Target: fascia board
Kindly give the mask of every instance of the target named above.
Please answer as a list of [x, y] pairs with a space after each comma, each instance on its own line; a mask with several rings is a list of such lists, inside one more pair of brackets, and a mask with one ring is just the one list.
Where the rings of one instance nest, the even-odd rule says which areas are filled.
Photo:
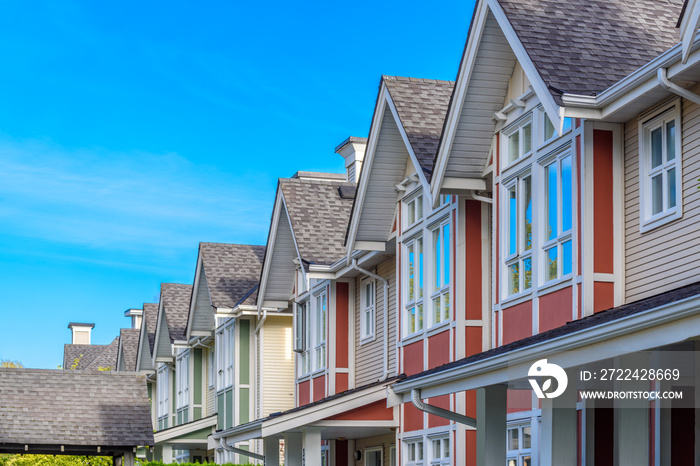
[[123, 352], [121, 336], [120, 334], [119, 340], [117, 357], [116, 364], [116, 369], [119, 370], [120, 364], [120, 362], [123, 362]]
[[196, 269], [193, 288], [190, 303], [190, 308], [188, 314], [188, 319], [186, 329], [186, 336], [188, 340], [191, 338], [192, 327], [192, 323], [194, 319], [194, 315], [196, 307], [196, 298], [198, 291], [199, 285], [200, 275], [203, 265], [201, 246], [199, 247]]
[[263, 420], [260, 419], [225, 430], [213, 433], [212, 438], [217, 441], [222, 438], [225, 438], [228, 443], [236, 443], [242, 441], [246, 441], [251, 439], [262, 438], [262, 427]]
[[187, 424], [178, 426], [154, 433], [154, 439], [157, 444], [175, 439], [180, 436], [189, 434], [206, 428], [215, 426], [217, 422], [217, 418], [215, 416], [211, 416]]
[[430, 187], [420, 164], [408, 139], [407, 134], [393, 102], [390, 91], [385, 93], [385, 98], [405, 146], [418, 175], [421, 185], [423, 189], [429, 197], [429, 201], [432, 201]]
[[385, 400], [387, 395], [385, 385], [381, 385], [355, 393], [292, 413], [284, 414], [268, 420], [264, 420], [262, 426], [262, 435], [265, 437], [276, 435], [292, 429], [297, 429], [327, 418], [333, 416], [355, 409], [359, 408], [378, 401]]
[[451, 103], [445, 123], [445, 130], [438, 151], [431, 181], [431, 193], [433, 201], [433, 209], [437, 208], [436, 202], [438, 202], [445, 172], [463, 105], [471, 74], [478, 51], [481, 38], [486, 21], [488, 10], [488, 6], [486, 0], [480, 0], [474, 15], [474, 28], [468, 38], [453, 94]]
[[259, 291], [257, 298], [258, 304], [258, 311], [262, 310], [262, 303], [263, 303], [273, 255], [278, 226], [281, 207], [281, 184], [277, 191], [271, 223], [271, 228], [266, 249], [269, 254], [266, 254], [262, 269]]
[[555, 126], [560, 134], [562, 134], [564, 122], [562, 109], [557, 105], [542, 77], [532, 61], [498, 1], [499, 0], [488, 0], [489, 7], [500, 27], [531, 84], [532, 88], [537, 96], [547, 115], [552, 122], [556, 122]]
[[[607, 357], [634, 352], [659, 346], [664, 343], [657, 340], [653, 342], [646, 338], [641, 338], [633, 334], [647, 330], [662, 332], [668, 340], [665, 344], [681, 341], [696, 336], [700, 327], [700, 297], [695, 296], [608, 323], [536, 344], [524, 348], [416, 379], [398, 383], [393, 386], [394, 393], [403, 395], [404, 402], [410, 402], [410, 391], [419, 388], [423, 397], [427, 398], [504, 382], [526, 375], [530, 365], [536, 360], [550, 356], [554, 362], [557, 357], [563, 358], [557, 363], [565, 367], [590, 362], [593, 346], [599, 344]], [[611, 340], [619, 339], [629, 337], [624, 344], [611, 345]], [[680, 321], [684, 319], [692, 319], [692, 324]], [[678, 324], [670, 327], [661, 327], [673, 323]]]
[[137, 348], [136, 360], [135, 371], [138, 372], [140, 371], [142, 352], [145, 345], [144, 342], [144, 336], [147, 332], [147, 327], [145, 319], [145, 312], [142, 320], [141, 327], [139, 332], [139, 336]]
[[700, 8], [697, 0], [688, 0], [680, 27], [680, 35], [682, 46], [682, 62], [686, 63], [689, 57], [696, 34], [700, 25]]
[[[291, 219], [288, 209], [286, 205], [286, 201], [282, 193], [282, 205], [285, 211], [287, 219], [289, 223], [290, 230], [292, 235], [293, 242], [295, 247], [296, 254], [300, 264], [302, 264], [303, 260], [299, 250], [298, 244], [296, 238], [295, 233]], [[304, 267], [301, 265], [300, 269], [305, 280], [308, 280], [307, 274]], [[291, 278], [294, 279], [294, 277]]]
[[375, 110], [375, 116], [370, 129], [368, 141], [362, 166], [362, 172], [356, 192], [354, 211], [349, 224], [347, 246], [347, 263], [350, 263], [361, 216], [369, 180], [369, 174], [371, 170], [376, 152], [379, 134], [386, 106], [386, 97], [387, 91], [385, 83], [382, 80]]
[[[165, 313], [161, 294], [161, 299], [159, 303], [159, 310], [157, 322], [155, 338], [154, 343], [154, 355], [153, 353], [154, 366], [155, 368], [156, 362], [162, 362], [162, 358], [167, 358], [169, 362], [172, 358], [172, 354], [164, 355], [158, 353], [160, 335], [165, 321], [165, 331], [168, 332], [167, 336], [169, 337], [169, 331], [167, 327], [167, 317]], [[161, 360], [157, 359], [161, 357]]]

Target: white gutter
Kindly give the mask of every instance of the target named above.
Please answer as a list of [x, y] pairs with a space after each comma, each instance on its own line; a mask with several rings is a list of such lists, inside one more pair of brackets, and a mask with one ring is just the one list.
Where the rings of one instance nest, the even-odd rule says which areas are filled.
[[667, 75], [667, 68], [659, 68], [657, 71], [657, 78], [661, 87], [669, 91], [695, 103], [700, 105], [700, 96], [669, 81]]
[[440, 417], [448, 419], [475, 429], [477, 428], [476, 419], [462, 415], [458, 413], [434, 406], [426, 403], [422, 401], [420, 389], [411, 389], [411, 401], [416, 408], [427, 413], [439, 416]]
[[475, 200], [487, 203], [489, 204], [493, 204], [493, 198], [486, 197], [484, 196], [478, 195], [476, 191], [471, 192], [471, 197]]
[[224, 438], [220, 438], [219, 441], [220, 446], [225, 450], [244, 456], [259, 460], [265, 461], [265, 456], [245, 450], [230, 446], [225, 442]]
[[359, 267], [357, 263], [357, 259], [353, 259], [351, 264], [352, 268], [372, 278], [382, 281], [384, 286], [383, 301], [383, 315], [384, 319], [383, 332], [384, 336], [383, 353], [383, 377], [379, 380], [385, 380], [388, 376], [388, 344], [389, 346], [388, 329], [389, 325], [388, 318], [388, 301], [389, 287], [388, 280], [381, 276]]
[[265, 321], [267, 317], [267, 309], [263, 309], [263, 312], [262, 319], [260, 319], [260, 313], [258, 313], [258, 316], [259, 322], [255, 329], [255, 334], [258, 335], [261, 328]]

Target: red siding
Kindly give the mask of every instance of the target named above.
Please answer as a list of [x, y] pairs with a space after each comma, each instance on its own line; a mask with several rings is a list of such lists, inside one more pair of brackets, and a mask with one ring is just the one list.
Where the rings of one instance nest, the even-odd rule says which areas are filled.
[[543, 332], [563, 325], [572, 320], [572, 287], [568, 287], [540, 297], [539, 304], [539, 332]]
[[450, 362], [450, 336], [449, 331], [445, 331], [428, 338], [428, 370]]
[[345, 373], [336, 373], [336, 388], [335, 393], [340, 393], [349, 389], [349, 374]]
[[403, 403], [404, 415], [404, 425], [403, 432], [408, 432], [416, 430], [422, 430], [424, 426], [423, 413], [410, 403]]
[[[498, 184], [496, 184], [495, 189], [495, 198], [494, 203], [496, 212], [495, 213], [495, 227], [494, 232], [498, 232], [500, 227], [499, 220], [500, 211], [500, 207], [499, 192], [500, 188]], [[499, 266], [500, 260], [500, 234], [494, 234], [496, 243], [495, 252], [496, 257], [495, 266], [495, 276], [499, 277], [500, 270]], [[499, 304], [500, 290], [500, 286], [499, 284], [500, 280], [496, 279], [493, 284], [495, 291], [495, 304]]]
[[313, 379], [313, 400], [314, 402], [322, 399], [326, 397], [325, 388], [326, 384], [325, 383], [326, 377], [323, 375]]
[[302, 406], [306, 405], [310, 403], [310, 381], [307, 380], [298, 384], [298, 406]]
[[465, 341], [466, 351], [465, 356], [470, 356], [482, 352], [483, 345], [482, 338], [482, 327], [469, 326], [465, 328]]
[[610, 282], [594, 282], [593, 286], [594, 294], [594, 312], [599, 312], [614, 307], [614, 284]]
[[404, 357], [404, 373], [407, 375], [412, 375], [423, 371], [423, 341], [419, 341], [403, 347]]
[[[450, 395], [443, 395], [443, 396], [432, 398], [428, 401], [430, 404], [450, 411]], [[451, 422], [445, 418], [431, 414], [428, 417], [428, 426], [429, 428], [447, 425]]]
[[339, 282], [336, 285], [336, 367], [348, 368], [349, 334], [348, 325], [349, 283]]
[[465, 278], [466, 282], [465, 286], [466, 298], [466, 319], [475, 320], [480, 320], [482, 317], [482, 263], [481, 250], [482, 246], [481, 237], [481, 203], [478, 201], [465, 201], [466, 208], [465, 209]]
[[593, 209], [594, 273], [614, 273], [613, 214], [613, 135], [611, 131], [593, 130], [593, 159], [594, 173], [593, 188], [594, 204]]
[[532, 301], [528, 301], [509, 308], [502, 310], [503, 314], [502, 321], [503, 321], [502, 340], [502, 344], [506, 344], [532, 335]]
[[386, 401], [382, 400], [382, 401], [375, 402], [359, 408], [348, 411], [344, 413], [326, 418], [329, 420], [361, 420], [365, 421], [378, 420], [393, 420], [393, 408], [386, 408]]
[[507, 412], [512, 413], [524, 411], [528, 411], [532, 409], [532, 390], [507, 390]]

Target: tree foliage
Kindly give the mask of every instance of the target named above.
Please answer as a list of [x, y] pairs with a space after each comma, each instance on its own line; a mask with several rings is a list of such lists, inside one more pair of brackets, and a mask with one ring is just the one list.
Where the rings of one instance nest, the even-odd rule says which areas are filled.
[[22, 363], [18, 361], [15, 361], [3, 359], [4, 360], [0, 360], [0, 368], [20, 368], [24, 367]]
[[97, 456], [93, 457], [83, 456], [57, 455], [0, 455], [0, 466], [112, 466], [113, 462], [112, 457], [104, 456]]

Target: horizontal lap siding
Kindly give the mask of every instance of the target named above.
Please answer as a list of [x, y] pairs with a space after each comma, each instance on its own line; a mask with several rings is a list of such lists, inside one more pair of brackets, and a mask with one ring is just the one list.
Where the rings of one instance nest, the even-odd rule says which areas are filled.
[[625, 126], [625, 235], [626, 301], [631, 302], [698, 281], [696, 269], [700, 259], [700, 193], [698, 189], [700, 174], [700, 108], [696, 105], [683, 100], [682, 117], [682, 185], [683, 218], [642, 234], [640, 230], [639, 149], [638, 120], [629, 121]]
[[[381, 281], [376, 281], [375, 316], [376, 327], [375, 332], [375, 340], [364, 344], [360, 344], [360, 334], [361, 305], [360, 297], [362, 276], [356, 279], [355, 288], [355, 311], [354, 315], [355, 337], [355, 382], [358, 387], [378, 380], [383, 374], [384, 335], [383, 304], [384, 287]], [[377, 274], [388, 279], [389, 283], [388, 315], [389, 319], [388, 335], [390, 343], [388, 359], [389, 363], [389, 374], [394, 373], [396, 366], [396, 336], [397, 314], [395, 259], [392, 257], [379, 264], [376, 271]]]
[[294, 359], [292, 349], [292, 319], [288, 317], [268, 316], [264, 324], [263, 347], [264, 356], [263, 367], [263, 417], [275, 412], [285, 411], [294, 407]]

